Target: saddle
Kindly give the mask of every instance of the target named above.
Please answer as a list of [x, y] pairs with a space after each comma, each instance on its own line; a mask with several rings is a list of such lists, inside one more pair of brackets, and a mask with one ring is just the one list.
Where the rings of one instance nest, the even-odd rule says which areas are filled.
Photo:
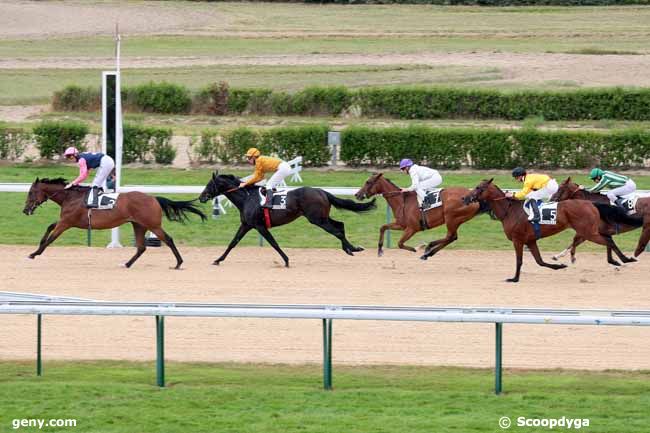
[[[272, 208], [270, 209], [277, 210], [282, 210], [286, 209], [287, 205], [287, 200], [288, 190], [279, 190], [277, 191], [273, 191], [272, 202]], [[266, 202], [266, 194], [267, 190], [262, 188], [259, 189], [260, 206], [263, 206]]]
[[432, 188], [434, 189], [427, 190], [424, 197], [423, 201], [421, 205], [421, 209], [423, 212], [442, 206], [443, 202], [442, 201], [442, 194], [443, 188]]
[[117, 202], [120, 193], [103, 193], [101, 189], [97, 190], [98, 197], [96, 198], [96, 202], [97, 206], [90, 205], [90, 196], [93, 192], [93, 188], [89, 188], [85, 200], [86, 208], [96, 210], [110, 210], [114, 208]]

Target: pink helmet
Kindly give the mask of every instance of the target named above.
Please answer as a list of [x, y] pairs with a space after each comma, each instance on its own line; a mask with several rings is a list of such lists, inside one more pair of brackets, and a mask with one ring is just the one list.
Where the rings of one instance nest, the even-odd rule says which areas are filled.
[[78, 152], [77, 148], [73, 147], [68, 147], [65, 151], [64, 153], [64, 157], [72, 156], [78, 154]]

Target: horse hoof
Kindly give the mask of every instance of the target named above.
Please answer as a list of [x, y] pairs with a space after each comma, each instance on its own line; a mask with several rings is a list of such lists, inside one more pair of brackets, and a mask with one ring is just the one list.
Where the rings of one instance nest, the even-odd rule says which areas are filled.
[[557, 256], [552, 256], [552, 260], [557, 261], [559, 260], [559, 257]]
[[520, 280], [517, 278], [508, 278], [510, 279], [506, 279], [505, 281], [511, 283], [516, 283]]
[[637, 259], [633, 257], [629, 257], [629, 259], [628, 257], [626, 263], [633, 263], [638, 261]]
[[285, 268], [289, 268], [290, 267], [288, 262], [285, 263]]
[[574, 264], [577, 262], [577, 259], [574, 257], [571, 258], [571, 263]]
[[364, 248], [359, 246], [359, 247], [356, 248], [356, 252], [361, 252], [365, 250]]
[[377, 254], [378, 254], [378, 257], [382, 257], [384, 254], [385, 253], [381, 250], [379, 250]]
[[28, 257], [28, 258], [33, 260], [34, 258], [35, 260], [36, 255], [34, 254], [30, 254]]
[[608, 262], [609, 263], [614, 266], [618, 267], [622, 265], [617, 261], [613, 260]]
[[216, 260], [212, 262], [212, 265], [219, 266], [220, 262], [219, 260]]
[[567, 268], [567, 265], [563, 264], [560, 264], [555, 266], [551, 269], [558, 270]]
[[420, 255], [420, 259], [424, 261], [428, 260], [429, 257], [426, 254], [421, 256]]

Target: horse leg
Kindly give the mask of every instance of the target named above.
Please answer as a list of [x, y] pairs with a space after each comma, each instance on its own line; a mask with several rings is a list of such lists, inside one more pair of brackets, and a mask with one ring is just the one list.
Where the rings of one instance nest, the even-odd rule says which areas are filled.
[[353, 246], [345, 237], [343, 227], [343, 223], [337, 221], [330, 218], [316, 218], [312, 217], [307, 219], [313, 224], [316, 225], [337, 238], [341, 241], [342, 248], [345, 253], [352, 256], [355, 251], [359, 251], [359, 249]]
[[637, 257], [642, 253], [643, 253], [647, 245], [650, 240], [650, 222], [645, 224], [644, 224], [641, 235], [634, 253], [634, 256]]
[[514, 246], [516, 255], [516, 273], [514, 277], [506, 280], [506, 282], [518, 282], [520, 278], [520, 271], [522, 266], [523, 260], [523, 242], [519, 241], [513, 241]]
[[265, 226], [259, 226], [255, 228], [275, 250], [281, 256], [285, 263], [285, 267], [289, 267], [289, 259], [287, 255], [283, 252], [270, 232]]
[[57, 224], [57, 222], [50, 224], [46, 229], [46, 230], [44, 234], [39, 242], [39, 247], [41, 247], [46, 241], [49, 235], [56, 226]]
[[[43, 253], [44, 250], [51, 244], [65, 231], [70, 227], [63, 224], [62, 225], [60, 221], [55, 224], [55, 226], [50, 232], [50, 233], [45, 242], [41, 241], [37, 250], [28, 256], [30, 259], [34, 259], [37, 256]], [[47, 228], [49, 232], [51, 226]]]
[[180, 267], [183, 262], [183, 260], [177, 248], [176, 247], [172, 237], [167, 234], [160, 226], [156, 228], [149, 228], [153, 233], [171, 249], [177, 261], [177, 263], [174, 269], [180, 269]]
[[619, 258], [623, 263], [629, 263], [638, 261], [634, 258], [625, 256], [618, 246], [615, 243], [612, 237], [604, 235], [605, 239], [607, 239], [608, 243], [607, 248], [609, 257], [608, 258], [608, 262], [612, 259], [611, 255], [612, 249]]
[[135, 222], [132, 222], [134, 233], [135, 240], [137, 249], [135, 254], [125, 265], [126, 268], [130, 268], [133, 264], [146, 250], [145, 239], [146, 228], [143, 226]]
[[544, 262], [540, 252], [537, 244], [535, 240], [528, 242], [527, 245], [536, 262], [540, 266], [547, 267], [554, 270], [562, 269], [568, 266], [564, 264], [553, 264]]
[[[446, 237], [440, 240], [430, 242], [426, 249], [424, 254], [427, 258], [431, 257], [436, 254], [441, 250], [458, 239], [457, 232], [457, 227], [448, 227], [448, 231]], [[434, 247], [431, 246], [434, 245]]]
[[[589, 236], [585, 236], [586, 239], [597, 244], [605, 246], [609, 249], [611, 246], [615, 252], [620, 251], [614, 242], [611, 236], [600, 235], [599, 233], [594, 235]], [[612, 258], [610, 253], [609, 255], [608, 253], [607, 262], [614, 266], [620, 266], [621, 264], [617, 261]]]
[[220, 257], [213, 262], [213, 265], [219, 265], [223, 261], [224, 261], [227, 256], [230, 252], [253, 227], [242, 223], [234, 237], [231, 241], [226, 250]]
[[407, 227], [404, 231], [404, 233], [398, 242], [398, 248], [406, 250], [412, 252], [416, 252], [416, 249], [412, 247], [405, 245], [405, 242], [409, 240], [409, 239], [418, 231], [411, 228], [412, 227]]
[[378, 255], [379, 257], [383, 256], [383, 247], [385, 231], [389, 229], [394, 230], [404, 230], [404, 227], [394, 222], [391, 223], [382, 225], [380, 229], [380, 235], [378, 245]]

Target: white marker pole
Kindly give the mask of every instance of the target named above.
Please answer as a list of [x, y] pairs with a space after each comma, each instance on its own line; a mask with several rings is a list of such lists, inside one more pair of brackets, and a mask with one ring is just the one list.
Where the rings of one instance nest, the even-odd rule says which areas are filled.
[[[121, 92], [121, 81], [120, 58], [121, 38], [119, 32], [119, 26], [116, 22], [115, 40], [116, 44], [116, 86], [115, 84], [116, 92], [115, 98], [116, 110], [115, 141], [115, 154], [116, 158], [115, 165], [115, 192], [119, 192], [121, 181], [122, 156], [123, 142], [122, 115]], [[111, 230], [111, 243], [107, 246], [110, 248], [121, 248], [119, 226]]]

